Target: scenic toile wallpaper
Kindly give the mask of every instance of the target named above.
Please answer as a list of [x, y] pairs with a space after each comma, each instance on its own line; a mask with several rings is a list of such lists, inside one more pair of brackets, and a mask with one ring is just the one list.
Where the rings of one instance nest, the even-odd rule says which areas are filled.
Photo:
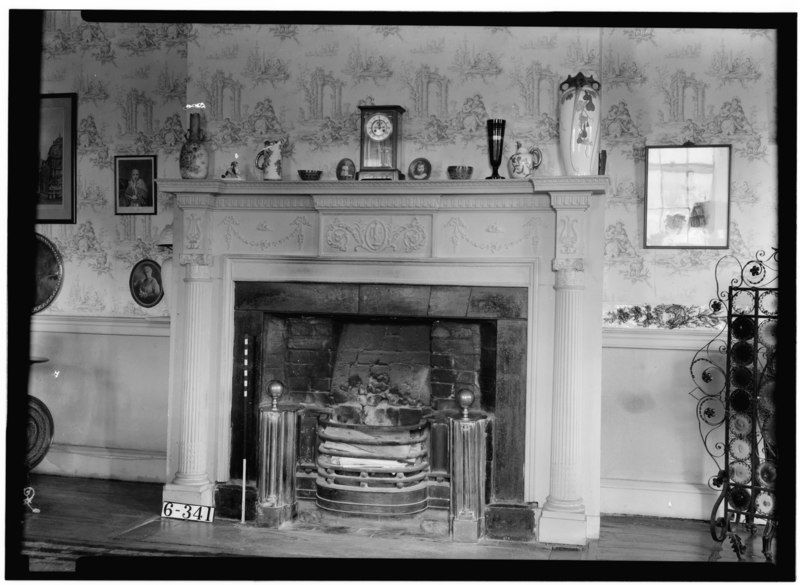
[[[42, 61], [42, 93], [78, 93], [77, 224], [37, 224], [37, 230], [55, 243], [65, 260], [63, 290], [43, 314], [140, 317], [168, 315], [167, 302], [146, 309], [133, 301], [128, 284], [131, 268], [146, 257], [162, 264], [172, 252], [157, 245], [163, 230], [172, 223], [174, 201], [160, 192], [154, 215], [115, 215], [114, 156], [156, 155], [159, 177], [179, 178], [178, 157], [189, 124], [186, 106], [203, 103], [203, 125], [211, 155], [209, 178], [220, 177], [237, 155], [245, 179], [258, 180], [254, 156], [266, 139], [283, 138], [283, 180], [296, 178], [297, 168], [322, 168], [324, 180], [335, 180], [336, 165], [344, 156], [358, 161], [359, 104], [398, 104], [405, 108], [401, 170], [419, 156], [430, 160], [432, 179], [445, 179], [447, 165], [474, 165], [476, 178], [489, 174], [485, 119], [504, 118], [507, 123], [502, 175], [518, 141], [540, 147], [544, 160], [533, 176], [564, 175], [558, 151], [558, 86], [569, 75], [591, 75], [601, 83], [602, 149], [607, 150], [611, 189], [606, 199], [604, 322], [606, 326], [672, 328], [720, 326], [707, 304], [715, 294], [714, 265], [726, 253], [746, 260], [777, 245], [776, 31], [751, 29], [572, 28], [356, 25], [281, 25], [88, 23], [75, 11], [47, 12]], [[643, 249], [644, 146], [682, 144], [732, 144], [730, 250]]]

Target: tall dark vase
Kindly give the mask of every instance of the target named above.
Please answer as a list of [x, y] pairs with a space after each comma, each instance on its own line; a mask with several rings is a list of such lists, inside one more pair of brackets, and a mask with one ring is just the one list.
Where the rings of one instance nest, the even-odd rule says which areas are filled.
[[506, 121], [502, 119], [487, 119], [487, 126], [489, 153], [489, 157], [492, 168], [492, 175], [486, 179], [505, 179], [505, 177], [500, 176], [498, 172], [502, 159], [503, 149], [503, 144]]

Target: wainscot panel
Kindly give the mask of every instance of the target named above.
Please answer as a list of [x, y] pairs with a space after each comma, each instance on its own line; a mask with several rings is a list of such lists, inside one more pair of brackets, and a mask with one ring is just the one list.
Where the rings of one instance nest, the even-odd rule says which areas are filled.
[[703, 446], [695, 413], [697, 402], [689, 393], [694, 387], [689, 370], [694, 354], [714, 337], [716, 329], [674, 330], [636, 328], [605, 328], [603, 332], [601, 511], [605, 514], [629, 514], [698, 519], [708, 519], [718, 492], [708, 487], [707, 480], [718, 471]]
[[30, 366], [29, 394], [42, 400], [50, 411], [54, 422], [53, 443], [46, 457], [36, 468], [37, 473], [151, 482], [166, 480], [166, 420], [169, 374], [170, 321], [166, 318], [129, 318], [37, 315], [32, 318], [31, 354], [49, 361]]

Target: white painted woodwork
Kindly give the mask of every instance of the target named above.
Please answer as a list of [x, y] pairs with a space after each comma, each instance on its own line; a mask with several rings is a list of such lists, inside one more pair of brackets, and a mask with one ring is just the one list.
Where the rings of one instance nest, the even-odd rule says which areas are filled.
[[[583, 540], [600, 525], [586, 522], [586, 516], [599, 517], [599, 446], [600, 429], [599, 408], [601, 336], [599, 321], [587, 336], [585, 323], [557, 316], [556, 297], [567, 292], [554, 289], [553, 261], [574, 262], [582, 259], [588, 291], [574, 299], [584, 314], [601, 314], [602, 246], [587, 244], [587, 238], [603, 233], [603, 196], [609, 185], [608, 177], [540, 177], [533, 180], [478, 181], [306, 182], [236, 182], [158, 179], [159, 191], [176, 194], [175, 258], [188, 254], [207, 258], [208, 282], [176, 282], [174, 335], [170, 371], [168, 475], [175, 478], [164, 490], [190, 481], [203, 486], [205, 472], [210, 482], [227, 480], [230, 446], [234, 282], [243, 280], [254, 281], [358, 282], [500, 286], [525, 286], [529, 291], [525, 468], [525, 500], [543, 503], [556, 485], [555, 498], [574, 493], [585, 502]], [[552, 483], [553, 461], [562, 461], [566, 448], [578, 453], [569, 471], [577, 479]], [[575, 411], [556, 422], [566, 441], [551, 441], [553, 398], [569, 398], [564, 407]], [[562, 349], [555, 357], [553, 338], [561, 330], [569, 348], [578, 339], [584, 360], [570, 359]], [[554, 388], [554, 367], [568, 367], [566, 388]], [[198, 296], [197, 286], [207, 292]]]

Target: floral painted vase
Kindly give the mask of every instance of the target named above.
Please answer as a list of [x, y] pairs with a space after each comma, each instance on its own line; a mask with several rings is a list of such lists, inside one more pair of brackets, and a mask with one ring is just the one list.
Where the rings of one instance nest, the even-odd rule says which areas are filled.
[[587, 78], [580, 72], [574, 77], [570, 76], [560, 85], [559, 116], [560, 148], [566, 173], [571, 176], [596, 174], [598, 167], [600, 124], [600, 84], [591, 77]]
[[542, 161], [542, 154], [540, 149], [535, 147], [522, 145], [518, 140], [516, 143], [517, 148], [516, 153], [511, 156], [508, 163], [510, 178], [519, 179], [530, 177], [535, 169], [539, 167]]
[[190, 127], [186, 135], [186, 140], [181, 148], [179, 164], [181, 177], [184, 179], [202, 179], [206, 178], [208, 174], [209, 158], [208, 152], [204, 144], [205, 136], [200, 126], [200, 113], [192, 113], [190, 116]]
[[262, 149], [257, 152], [255, 163], [256, 168], [262, 171], [263, 175], [263, 180], [282, 180], [282, 152], [283, 140], [266, 140]]

